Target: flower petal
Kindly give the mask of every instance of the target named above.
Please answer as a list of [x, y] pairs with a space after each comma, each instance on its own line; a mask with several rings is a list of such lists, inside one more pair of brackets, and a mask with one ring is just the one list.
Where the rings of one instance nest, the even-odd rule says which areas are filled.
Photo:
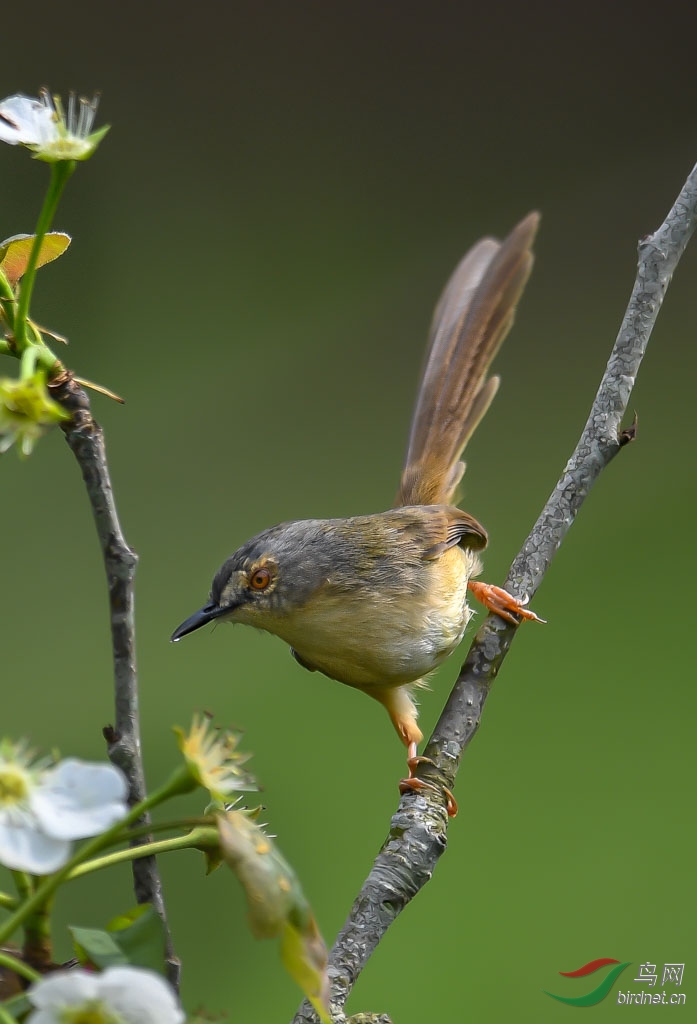
[[97, 999], [100, 976], [80, 969], [73, 970], [56, 972], [31, 985], [27, 992], [30, 1002], [39, 1009], [60, 1008], [74, 1006], [88, 1000]]
[[70, 855], [72, 845], [64, 839], [49, 836], [40, 831], [29, 822], [18, 825], [14, 825], [7, 822], [0, 822], [0, 863], [13, 870], [25, 871], [33, 874], [46, 875], [62, 867]]
[[185, 1016], [170, 985], [159, 975], [152, 971], [128, 966], [118, 966], [109, 969], [99, 976], [99, 996], [108, 1007], [114, 1010], [129, 1024], [183, 1024]]
[[16, 432], [9, 432], [0, 435], [0, 454], [4, 454], [11, 447], [15, 440], [16, 436]]
[[10, 144], [41, 145], [57, 136], [56, 123], [52, 111], [39, 100], [16, 93], [0, 102], [0, 140]]
[[125, 816], [128, 809], [126, 803], [127, 788], [125, 778], [117, 768], [109, 764], [83, 762], [76, 759], [66, 759], [45, 773], [40, 785], [31, 796], [30, 803], [43, 829], [48, 835], [61, 839], [82, 838], [99, 834]]
[[26, 1020], [26, 1024], [61, 1024], [59, 1015], [52, 1009], [43, 1010], [43, 1009], [31, 1013], [29, 1017]]

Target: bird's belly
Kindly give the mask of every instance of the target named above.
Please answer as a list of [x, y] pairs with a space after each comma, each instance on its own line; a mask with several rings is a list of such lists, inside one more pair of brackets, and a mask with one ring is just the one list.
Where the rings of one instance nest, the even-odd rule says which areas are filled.
[[357, 687], [398, 686], [422, 678], [440, 664], [460, 643], [472, 613], [466, 603], [467, 583], [471, 572], [473, 555], [458, 548], [447, 561], [453, 563], [458, 572], [444, 572], [443, 558], [427, 567], [426, 585], [416, 593], [395, 595], [382, 591], [376, 595], [332, 595], [285, 617], [282, 623], [276, 622], [273, 631], [293, 647], [303, 664], [341, 682]]

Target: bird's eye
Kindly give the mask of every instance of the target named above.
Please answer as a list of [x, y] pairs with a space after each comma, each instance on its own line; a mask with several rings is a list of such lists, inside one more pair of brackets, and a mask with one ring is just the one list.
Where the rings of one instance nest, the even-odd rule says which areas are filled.
[[249, 579], [250, 586], [257, 591], [261, 591], [267, 588], [271, 580], [271, 573], [265, 568], [259, 568], [253, 572]]

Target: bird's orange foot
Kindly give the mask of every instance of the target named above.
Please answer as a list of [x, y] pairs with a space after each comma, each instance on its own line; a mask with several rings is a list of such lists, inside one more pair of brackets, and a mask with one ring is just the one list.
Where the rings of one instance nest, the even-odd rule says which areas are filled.
[[445, 787], [439, 787], [420, 779], [414, 775], [415, 769], [421, 764], [435, 765], [432, 759], [416, 754], [416, 744], [409, 744], [409, 755], [407, 759], [407, 765], [409, 769], [409, 776], [399, 781], [399, 792], [402, 794], [410, 790], [417, 791], [424, 789], [428, 789], [438, 793], [443, 793], [446, 797], [446, 808], [449, 817], [455, 817], [458, 811], [458, 806], [452, 793]]
[[488, 609], [514, 625], [520, 625], [519, 620], [514, 616], [519, 616], [523, 619], [532, 620], [542, 623], [546, 622], [526, 607], [529, 599], [527, 597], [521, 601], [515, 598], [504, 589], [497, 586], [476, 581], [469, 581], [468, 587], [477, 599]]

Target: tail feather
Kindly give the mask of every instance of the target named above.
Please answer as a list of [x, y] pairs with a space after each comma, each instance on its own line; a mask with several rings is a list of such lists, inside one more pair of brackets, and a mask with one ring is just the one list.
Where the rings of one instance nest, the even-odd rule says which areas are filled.
[[413, 417], [406, 459], [395, 506], [451, 503], [464, 470], [460, 457], [467, 442], [487, 410], [498, 388], [499, 377], [485, 377], [489, 367], [512, 324], [516, 306], [532, 268], [531, 247], [539, 221], [538, 213], [530, 213], [501, 244], [493, 239], [483, 239], [470, 250], [456, 268], [443, 293], [434, 314], [425, 364]]

